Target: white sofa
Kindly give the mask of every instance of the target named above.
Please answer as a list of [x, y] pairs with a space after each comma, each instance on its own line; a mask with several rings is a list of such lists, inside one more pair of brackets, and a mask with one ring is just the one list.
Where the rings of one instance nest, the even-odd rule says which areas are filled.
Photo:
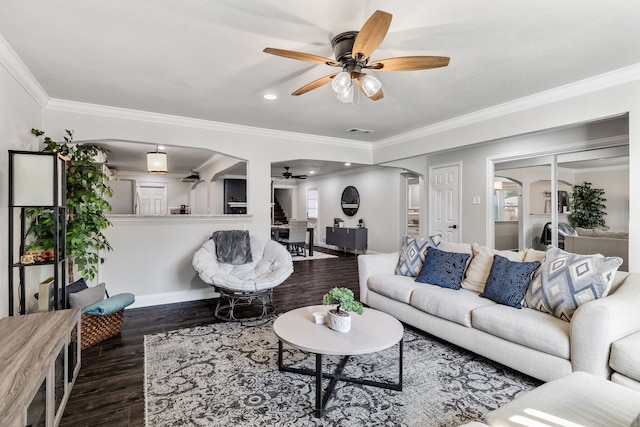
[[547, 383], [518, 397], [510, 402], [484, 416], [484, 423], [476, 421], [465, 424], [464, 427], [478, 427], [487, 425], [496, 427], [549, 426], [569, 426], [636, 427], [640, 426], [640, 393], [610, 381], [582, 372], [575, 372], [564, 377]]
[[358, 257], [360, 300], [367, 305], [390, 314], [409, 325], [538, 379], [548, 381], [563, 377], [575, 371], [584, 371], [605, 379], [611, 376], [609, 361], [612, 343], [640, 330], [640, 274], [621, 272], [616, 273], [608, 296], [579, 305], [570, 322], [531, 308], [516, 309], [479, 297], [479, 293], [466, 289], [453, 290], [416, 282], [415, 278], [394, 274], [400, 253], [362, 255]]

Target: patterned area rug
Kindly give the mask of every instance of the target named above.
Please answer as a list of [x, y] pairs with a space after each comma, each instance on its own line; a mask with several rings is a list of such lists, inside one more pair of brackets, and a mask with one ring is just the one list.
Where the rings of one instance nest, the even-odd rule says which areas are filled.
[[319, 250], [314, 250], [314, 255], [312, 256], [307, 255], [307, 257], [305, 257], [301, 255], [292, 255], [292, 260], [295, 261], [302, 261], [313, 260], [322, 259], [337, 258], [337, 256], [335, 255], [330, 254], [318, 251]]
[[[405, 331], [403, 391], [394, 391], [348, 383], [338, 383], [321, 419], [314, 417], [315, 394], [314, 377], [281, 372], [277, 368], [277, 340], [272, 329], [272, 319], [248, 323], [224, 323], [145, 336], [145, 398], [147, 427], [178, 426], [456, 426], [472, 420], [478, 420], [486, 413], [510, 401], [522, 392], [535, 388], [540, 382], [514, 372], [481, 357], [425, 336], [410, 329]], [[398, 347], [394, 347], [371, 355], [351, 357], [343, 374], [383, 381], [398, 381]], [[285, 346], [284, 360], [287, 365], [314, 368], [315, 356]], [[337, 364], [338, 358], [325, 357], [329, 369]]]

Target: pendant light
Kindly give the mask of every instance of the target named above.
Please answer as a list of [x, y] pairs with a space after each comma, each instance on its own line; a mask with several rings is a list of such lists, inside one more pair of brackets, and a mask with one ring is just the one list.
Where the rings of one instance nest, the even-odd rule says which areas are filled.
[[148, 173], [155, 174], [162, 174], [167, 173], [167, 154], [164, 152], [160, 152], [158, 146], [156, 146], [156, 152], [147, 152], [147, 169]]

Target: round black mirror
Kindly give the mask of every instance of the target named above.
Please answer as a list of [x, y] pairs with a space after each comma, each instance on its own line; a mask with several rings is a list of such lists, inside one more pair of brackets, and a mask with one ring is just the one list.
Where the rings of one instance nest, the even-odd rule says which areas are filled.
[[359, 206], [360, 201], [359, 196], [357, 189], [353, 186], [347, 186], [343, 191], [341, 198], [341, 204], [342, 210], [346, 216], [353, 216], [357, 213]]

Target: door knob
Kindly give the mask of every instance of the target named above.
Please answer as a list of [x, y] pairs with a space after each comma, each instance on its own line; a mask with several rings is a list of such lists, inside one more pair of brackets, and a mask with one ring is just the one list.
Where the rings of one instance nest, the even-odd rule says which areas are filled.
[[453, 224], [455, 225], [448, 226], [448, 228], [457, 229], [457, 225]]

